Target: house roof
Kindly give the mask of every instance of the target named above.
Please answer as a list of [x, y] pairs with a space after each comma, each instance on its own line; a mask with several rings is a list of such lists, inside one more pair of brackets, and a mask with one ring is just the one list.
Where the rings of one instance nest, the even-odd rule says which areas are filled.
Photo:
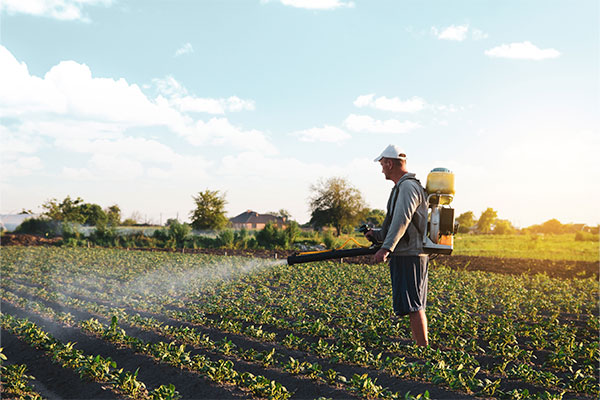
[[248, 210], [242, 213], [237, 216], [229, 219], [233, 223], [263, 223], [265, 224], [269, 222], [285, 222], [283, 218], [279, 217], [269, 214], [260, 214], [251, 210]]

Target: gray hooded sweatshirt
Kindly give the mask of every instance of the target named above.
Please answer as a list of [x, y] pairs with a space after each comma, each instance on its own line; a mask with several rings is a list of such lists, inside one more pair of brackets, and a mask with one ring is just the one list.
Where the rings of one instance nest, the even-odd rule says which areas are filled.
[[387, 205], [387, 213], [381, 229], [373, 231], [375, 240], [383, 243], [381, 247], [390, 250], [393, 256], [414, 256], [423, 254], [423, 235], [426, 228], [428, 213], [426, 194], [420, 183], [416, 178], [414, 173], [405, 173], [392, 190]]

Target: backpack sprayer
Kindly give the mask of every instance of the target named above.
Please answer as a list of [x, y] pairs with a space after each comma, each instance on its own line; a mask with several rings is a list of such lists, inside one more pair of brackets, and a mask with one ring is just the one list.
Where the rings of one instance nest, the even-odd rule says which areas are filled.
[[[454, 209], [450, 207], [454, 194], [454, 174], [446, 168], [435, 168], [428, 174], [426, 188], [428, 208], [428, 219], [423, 237], [423, 251], [428, 254], [451, 254], [453, 249], [453, 236], [458, 227], [454, 220]], [[317, 261], [375, 254], [380, 248], [382, 244], [374, 243], [370, 246], [362, 246], [355, 239], [350, 239], [339, 248], [331, 250], [296, 253], [287, 258], [288, 265]], [[342, 249], [350, 240], [361, 246], [356, 248]], [[362, 225], [358, 231], [364, 234], [370, 229], [367, 225]]]

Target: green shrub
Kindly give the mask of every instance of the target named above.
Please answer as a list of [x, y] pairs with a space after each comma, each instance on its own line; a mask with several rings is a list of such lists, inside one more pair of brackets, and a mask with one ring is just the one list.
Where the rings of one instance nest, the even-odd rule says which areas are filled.
[[234, 247], [240, 249], [244, 249], [248, 248], [248, 240], [250, 239], [250, 235], [248, 230], [244, 228], [242, 228], [242, 229], [234, 233]]
[[235, 236], [233, 231], [229, 229], [220, 232], [217, 237], [218, 241], [220, 247], [224, 247], [230, 249], [234, 248], [234, 242]]
[[288, 239], [285, 231], [279, 229], [274, 224], [268, 223], [262, 230], [256, 233], [256, 240], [259, 247], [267, 249], [286, 249], [288, 246]]
[[80, 240], [82, 237], [82, 235], [78, 228], [78, 226], [73, 223], [69, 222], [64, 222], [60, 225], [62, 225], [62, 234], [63, 240], [70, 240], [68, 239]]
[[286, 236], [287, 243], [290, 245], [295, 242], [295, 241], [300, 235], [301, 231], [298, 223], [294, 221], [290, 221], [288, 226], [284, 229], [284, 232]]
[[575, 235], [575, 241], [599, 241], [600, 237], [598, 234], [594, 234], [594, 233], [582, 231], [578, 231]]
[[169, 235], [175, 242], [176, 247], [180, 248], [184, 246], [186, 237], [190, 234], [191, 230], [191, 226], [185, 223], [180, 223], [176, 220], [169, 225]]
[[169, 232], [167, 229], [157, 229], [152, 233], [152, 238], [164, 245], [164, 241], [165, 243], [169, 238], [170, 237]]
[[160, 242], [153, 237], [149, 237], [141, 233], [134, 233], [120, 236], [120, 240], [121, 246], [129, 248], [141, 248], [162, 247], [164, 243]]
[[120, 245], [119, 238], [117, 231], [114, 227], [107, 227], [103, 225], [98, 225], [95, 230], [91, 233], [89, 238], [91, 242], [97, 245], [105, 247], [116, 246]]
[[15, 229], [15, 233], [19, 233], [36, 235], [40, 235], [48, 237], [53, 237], [57, 236], [61, 234], [61, 224], [56, 221], [40, 218], [29, 218], [24, 221]]
[[204, 236], [192, 236], [187, 240], [190, 240], [191, 246], [188, 247], [193, 248], [215, 248], [219, 247], [220, 242], [219, 238], [212, 238]]
[[327, 231], [323, 236], [323, 242], [326, 248], [329, 249], [333, 249], [335, 246], [335, 239], [331, 233], [332, 232]]
[[62, 245], [68, 247], [77, 247], [80, 245], [80, 241], [78, 239], [71, 237], [64, 239], [63, 237]]
[[254, 249], [258, 248], [258, 243], [255, 237], [250, 237], [246, 242], [246, 248], [250, 249]]

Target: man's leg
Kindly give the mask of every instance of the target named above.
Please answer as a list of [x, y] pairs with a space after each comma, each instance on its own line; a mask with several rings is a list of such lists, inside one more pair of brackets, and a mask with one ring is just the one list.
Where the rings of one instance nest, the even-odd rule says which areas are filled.
[[424, 310], [420, 310], [418, 311], [409, 313], [410, 323], [413, 338], [419, 346], [428, 346], [428, 341], [427, 318]]

